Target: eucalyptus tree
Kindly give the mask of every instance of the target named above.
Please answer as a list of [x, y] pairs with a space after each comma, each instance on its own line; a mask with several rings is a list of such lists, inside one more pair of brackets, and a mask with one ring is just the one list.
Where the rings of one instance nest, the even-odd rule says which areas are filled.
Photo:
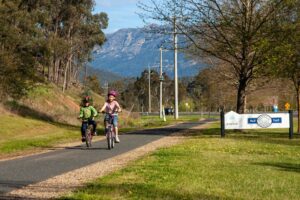
[[65, 54], [64, 54], [62, 63], [63, 65], [62, 69], [64, 73], [63, 76], [63, 91], [67, 88], [68, 84], [77, 73], [78, 75], [78, 66], [82, 63], [88, 60], [92, 49], [97, 44], [101, 46], [105, 39], [104, 32], [103, 34], [102, 29], [106, 28], [108, 19], [105, 13], [96, 14], [92, 14], [92, 10], [94, 5], [94, 0], [86, 0], [84, 1], [63, 1], [62, 6], [63, 11], [61, 24], [60, 37], [64, 39], [67, 43], [66, 50]]
[[2, 0], [0, 3], [0, 74], [1, 79], [0, 89], [3, 94], [9, 93], [12, 96], [23, 96], [29, 88], [37, 80], [42, 81], [44, 76], [50, 81], [63, 86], [63, 92], [71, 82], [78, 77], [79, 68], [90, 59], [91, 52], [95, 44], [102, 45], [105, 40], [105, 36], [102, 30], [106, 28], [108, 24], [108, 18], [106, 13], [93, 14], [94, 0], [80, 0], [76, 1], [64, 0], [20, 0], [10, 1]]
[[27, 6], [21, 4], [22, 0], [18, 0], [14, 1], [0, 1], [0, 81], [0, 88], [1, 98], [6, 97], [12, 97], [17, 98], [26, 94], [34, 82], [38, 80], [35, 72], [37, 61], [36, 51], [38, 47], [38, 38], [40, 37], [39, 30], [34, 26], [36, 13], [29, 11]]
[[[156, 102], [159, 102], [159, 98], [157, 90], [158, 90], [159, 86], [159, 77], [158, 73], [154, 70], [150, 70], [150, 88], [149, 87], [149, 72], [148, 70], [144, 70], [134, 83], [134, 88], [136, 92], [138, 101], [139, 102], [145, 106], [147, 106], [149, 109], [149, 99], [151, 99], [151, 105], [154, 99], [156, 99]], [[151, 90], [151, 97], [149, 97], [149, 89], [152, 89]]]
[[139, 2], [139, 6], [142, 10], [141, 16], [147, 21], [156, 20], [176, 27], [177, 33], [185, 36], [190, 47], [197, 50], [193, 53], [200, 56], [213, 57], [229, 64], [230, 69], [234, 74], [237, 87], [236, 112], [241, 113], [245, 112], [245, 106], [246, 91], [249, 84], [256, 76], [262, 63], [271, 49], [264, 48], [263, 41], [274, 39], [274, 33], [272, 30], [272, 25], [278, 16], [276, 13], [283, 7], [283, 0], [274, 0], [269, 1], [261, 0], [168, 0], [164, 1], [156, 0], [149, 0], [146, 2]]
[[91, 52], [94, 46], [97, 44], [101, 46], [105, 40], [105, 36], [102, 30], [106, 28], [108, 24], [108, 18], [106, 13], [92, 14], [95, 2], [92, 0], [71, 1], [65, 0], [52, 0], [50, 1], [31, 1], [36, 3], [36, 8], [41, 14], [38, 23], [40, 28], [44, 35], [44, 48], [42, 53], [45, 63], [47, 66], [47, 76], [49, 81], [52, 81], [59, 85], [62, 84], [63, 91], [65, 91], [70, 83], [78, 79], [79, 69], [86, 62], [90, 59]]

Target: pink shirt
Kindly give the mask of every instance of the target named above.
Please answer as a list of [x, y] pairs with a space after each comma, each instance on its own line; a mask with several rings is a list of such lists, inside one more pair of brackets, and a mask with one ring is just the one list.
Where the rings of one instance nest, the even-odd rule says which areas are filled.
[[105, 102], [105, 112], [108, 113], [113, 113], [120, 108], [119, 103], [117, 101], [113, 101], [109, 103], [107, 102]]

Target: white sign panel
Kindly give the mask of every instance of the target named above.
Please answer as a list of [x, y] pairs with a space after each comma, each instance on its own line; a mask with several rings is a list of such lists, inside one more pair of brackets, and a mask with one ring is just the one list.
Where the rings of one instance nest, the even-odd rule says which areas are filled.
[[289, 115], [289, 113], [275, 113], [253, 114], [239, 114], [235, 112], [231, 111], [225, 114], [225, 129], [249, 129], [270, 128], [290, 128]]

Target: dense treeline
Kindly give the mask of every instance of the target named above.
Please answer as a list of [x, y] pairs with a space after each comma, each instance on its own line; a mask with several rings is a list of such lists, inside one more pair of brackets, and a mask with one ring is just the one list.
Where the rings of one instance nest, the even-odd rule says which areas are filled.
[[[234, 110], [236, 105], [235, 103], [236, 95], [235, 90], [238, 84], [233, 82], [230, 72], [226, 70], [226, 66], [219, 65], [215, 66], [211, 66], [200, 71], [195, 77], [179, 78], [179, 112], [189, 111], [204, 112], [217, 112], [223, 109], [226, 111]], [[292, 82], [285, 78], [280, 79], [271, 77], [261, 77], [252, 82], [247, 91], [247, 99], [245, 105], [246, 112], [272, 112], [274, 103], [278, 104], [279, 110], [284, 111], [286, 102], [290, 102], [292, 110], [297, 107], [297, 97], [293, 92], [293, 88], [291, 88]], [[149, 112], [149, 81], [148, 70], [144, 70], [139, 77], [116, 81], [108, 84], [108, 88], [117, 90], [120, 94], [118, 98], [124, 108], [138, 112]], [[151, 73], [150, 89], [151, 91], [151, 112], [159, 112], [159, 75], [154, 69]], [[174, 80], [166, 74], [164, 74], [163, 89], [163, 105], [166, 107], [174, 107]], [[98, 83], [90, 82], [90, 88], [97, 88]], [[222, 78], [226, 75], [226, 79]]]
[[7, 96], [18, 97], [24, 95], [34, 82], [44, 80], [50, 81], [62, 87], [63, 91], [67, 89], [69, 85], [78, 79], [79, 71], [83, 64], [90, 59], [90, 53], [95, 44], [102, 45], [105, 40], [105, 36], [102, 30], [106, 28], [108, 24], [108, 18], [105, 13], [93, 14], [94, 0], [18, 0], [10, 1], [2, 0], [0, 3], [0, 79], [1, 77], [0, 87], [1, 97]]

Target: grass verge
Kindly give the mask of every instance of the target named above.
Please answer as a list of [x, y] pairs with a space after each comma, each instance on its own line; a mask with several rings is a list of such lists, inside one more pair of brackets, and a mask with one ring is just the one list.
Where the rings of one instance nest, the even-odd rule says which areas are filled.
[[187, 116], [189, 115], [183, 115], [185, 116], [180, 116], [180, 118], [176, 120], [175, 120], [173, 116], [166, 116], [166, 121], [164, 121], [157, 116], [143, 116], [136, 118], [131, 119], [129, 122], [133, 122], [131, 123], [126, 122], [128, 123], [123, 124], [123, 123], [120, 119], [121, 123], [121, 132], [133, 130], [148, 128], [156, 128], [169, 125], [174, 124], [185, 122], [196, 122], [202, 119], [208, 118], [208, 115], [193, 115]]
[[228, 131], [226, 138], [221, 139], [219, 133], [219, 124], [217, 123], [205, 130], [195, 130], [186, 135], [188, 139], [182, 144], [169, 148], [161, 149], [132, 163], [128, 167], [99, 179], [74, 193], [72, 195], [60, 198], [66, 200], [111, 199], [213, 199], [300, 199], [300, 165], [299, 161], [300, 155], [300, 137], [296, 136], [294, 140], [289, 140], [287, 132], [278, 130], [242, 131], [244, 132]]
[[78, 138], [78, 127], [57, 124], [53, 124], [38, 120], [11, 115], [0, 116], [0, 136], [1, 134], [0, 143], [0, 157], [6, 157], [10, 155], [14, 155], [19, 153], [22, 151], [29, 151], [36, 150], [47, 147], [51, 147], [59, 144], [68, 142], [73, 141]]

